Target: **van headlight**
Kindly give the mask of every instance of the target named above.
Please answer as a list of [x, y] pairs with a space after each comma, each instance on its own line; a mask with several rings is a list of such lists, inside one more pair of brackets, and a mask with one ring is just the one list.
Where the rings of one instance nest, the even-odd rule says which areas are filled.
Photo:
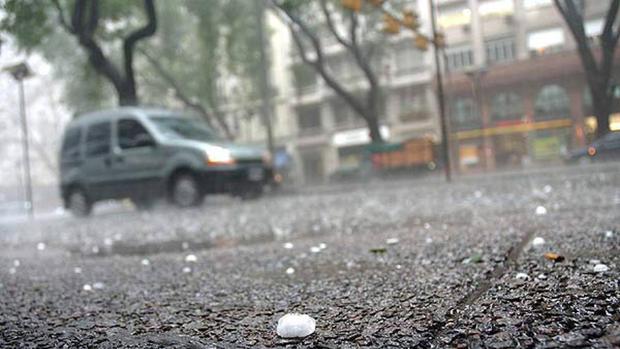
[[208, 165], [230, 165], [235, 163], [235, 161], [231, 154], [229, 150], [221, 147], [215, 146], [211, 146], [206, 149], [206, 160]]

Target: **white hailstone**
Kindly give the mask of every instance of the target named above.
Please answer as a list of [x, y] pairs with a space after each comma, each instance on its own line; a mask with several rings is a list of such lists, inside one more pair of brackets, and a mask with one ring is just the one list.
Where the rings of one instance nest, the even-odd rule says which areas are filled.
[[313, 246], [310, 248], [310, 252], [315, 253], [319, 253], [321, 250], [322, 249], [318, 246]]
[[9, 269], [9, 273], [12, 274], [16, 274], [16, 270], [17, 272], [16, 268], [12, 267]]
[[90, 284], [87, 284], [83, 285], [83, 290], [86, 291], [92, 291], [93, 289], [91, 285]]
[[189, 273], [191, 273], [192, 269], [190, 267], [186, 266], [184, 268], [183, 266], [182, 272], [186, 274]]
[[548, 185], [546, 185], [543, 187], [543, 191], [548, 194], [549, 192], [550, 194], [553, 189], [552, 186]]
[[289, 242], [287, 242], [283, 244], [283, 248], [286, 249], [292, 249], [294, 247], [293, 243]]
[[116, 233], [115, 235], [114, 233], [113, 239], [116, 241], [120, 241], [122, 238], [122, 234], [118, 233]]
[[545, 239], [541, 237], [537, 237], [532, 240], [532, 246], [538, 248], [536, 247], [540, 247], [545, 244]]
[[542, 273], [538, 275], [537, 278], [542, 280], [547, 279], [547, 276], [544, 274]]
[[307, 315], [303, 314], [296, 314], [287, 314], [283, 316], [278, 320], [277, 327], [276, 331], [279, 336], [283, 338], [301, 338], [306, 337], [310, 335], [315, 332], [316, 326], [316, 321], [311, 317]]
[[189, 243], [187, 242], [182, 242], [182, 249], [185, 250], [189, 249]]
[[593, 271], [596, 272], [605, 272], [609, 271], [609, 267], [607, 265], [603, 264], [597, 264], [593, 267]]
[[326, 249], [327, 245], [324, 243], [320, 243], [318, 246], [321, 250]]
[[601, 264], [601, 261], [597, 259], [591, 259], [590, 261], [589, 259], [589, 264], [598, 265], [596, 264]]
[[99, 252], [99, 247], [97, 246], [93, 246], [92, 249], [91, 248], [93, 254], [98, 254]]
[[402, 266], [398, 264], [398, 265], [395, 266], [396, 269], [399, 270], [403, 267]]
[[430, 237], [428, 237], [425, 239], [425, 243], [427, 244], [431, 244], [433, 241], [434, 240]]
[[105, 238], [104, 241], [104, 245], [109, 247], [110, 246], [114, 245], [113, 244], [113, 240], [110, 238]]
[[16, 258], [13, 262], [14, 267], [19, 267], [20, 265], [20, 261], [17, 259]]
[[196, 255], [192, 254], [190, 254], [185, 257], [185, 262], [192, 263], [193, 263], [197, 262], [197, 258]]
[[36, 247], [38, 251], [42, 251], [46, 249], [46, 244], [42, 242], [39, 242]]
[[75, 267], [74, 269], [74, 273], [77, 274], [81, 274], [82, 272], [82, 268], [78, 267]]
[[99, 290], [104, 288], [105, 286], [105, 284], [101, 282], [95, 282], [95, 284], [94, 282], [92, 286], [94, 290], [95, 289], [99, 289]]
[[291, 267], [290, 267], [286, 269], [286, 274], [291, 275], [295, 272], [295, 269]]
[[481, 191], [477, 190], [476, 192], [475, 190], [474, 196], [477, 198], [481, 198], [483, 195]]
[[605, 237], [608, 238], [612, 238], [614, 234], [615, 233], [611, 230], [607, 230], [605, 233]]
[[546, 215], [547, 213], [547, 209], [543, 206], [538, 206], [535, 211], [536, 215]]
[[525, 273], [521, 272], [516, 274], [515, 278], [519, 280], [528, 280], [529, 278], [529, 276]]
[[147, 259], [142, 259], [141, 264], [144, 266], [148, 266], [150, 265], [150, 261]]
[[390, 238], [386, 239], [386, 244], [389, 245], [394, 245], [399, 243], [399, 239], [397, 238]]
[[432, 226], [428, 223], [424, 223], [424, 228], [426, 229], [430, 229], [431, 227]]

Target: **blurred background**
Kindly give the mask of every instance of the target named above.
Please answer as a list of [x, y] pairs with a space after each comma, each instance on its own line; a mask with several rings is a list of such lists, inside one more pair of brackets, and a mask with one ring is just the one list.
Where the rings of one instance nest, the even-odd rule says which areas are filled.
[[[185, 1], [180, 2], [156, 1], [157, 32], [138, 43], [133, 54], [133, 69], [141, 104], [193, 110], [205, 118], [224, 136], [239, 143], [269, 146], [288, 188], [388, 176], [442, 176], [446, 165], [441, 150], [446, 146], [452, 174], [459, 176], [563, 164], [575, 152], [608, 131], [620, 131], [620, 70], [620, 55], [614, 55], [597, 70], [585, 69], [578, 44], [598, 61], [619, 49], [603, 41], [606, 21], [613, 10], [612, 1], [570, 1], [578, 16], [564, 16], [553, 0], [462, 0], [365, 2], [359, 1], [281, 1], [251, 2], [239, 0]], [[32, 74], [23, 79], [34, 200], [41, 213], [60, 211], [58, 197], [58, 149], [64, 125], [78, 113], [118, 105], [118, 94], [71, 31], [70, 2], [3, 1], [1, 10], [0, 95], [0, 215], [23, 211], [26, 180], [19, 103], [19, 84], [9, 69], [24, 61]], [[121, 40], [147, 20], [142, 2], [107, 1], [101, 5], [95, 38], [110, 62], [119, 65], [122, 60]], [[602, 103], [610, 125], [601, 132], [596, 115]], [[593, 94], [590, 87], [606, 71], [610, 79]], [[445, 107], [445, 134], [442, 138], [440, 103]], [[441, 43], [431, 36], [434, 17]], [[577, 38], [570, 20], [584, 28]], [[435, 93], [441, 83], [443, 97]], [[318, 59], [314, 38], [321, 51]], [[617, 29], [617, 20], [609, 25]], [[437, 51], [439, 66], [433, 56]]]

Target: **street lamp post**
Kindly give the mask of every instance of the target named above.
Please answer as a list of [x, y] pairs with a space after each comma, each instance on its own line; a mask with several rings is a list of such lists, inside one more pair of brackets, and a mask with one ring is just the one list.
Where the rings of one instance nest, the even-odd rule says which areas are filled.
[[27, 63], [23, 62], [18, 64], [4, 68], [4, 71], [9, 72], [18, 83], [19, 89], [20, 118], [22, 133], [22, 152], [25, 175], [25, 195], [26, 197], [28, 217], [33, 219], [34, 213], [34, 206], [32, 196], [32, 189], [30, 165], [29, 148], [28, 123], [27, 122], [25, 106], [24, 80], [32, 75]]
[[270, 156], [274, 157], [274, 141], [271, 116], [271, 104], [270, 106], [271, 90], [268, 75], [268, 68], [267, 55], [265, 51], [266, 40], [265, 39], [264, 26], [265, 4], [263, 0], [255, 0], [255, 8], [257, 19], [257, 31], [259, 38], [259, 44], [260, 64], [262, 68], [259, 73], [260, 74], [261, 96], [261, 112], [262, 118], [267, 134], [267, 145]]
[[[441, 69], [439, 48], [438, 45], [434, 45], [434, 57], [436, 69], [437, 93], [440, 115], [440, 121], [442, 141], [443, 142], [442, 151], [446, 181], [450, 182], [452, 177], [449, 153], [449, 137], [447, 127], [447, 122], [445, 112], [445, 105], [443, 85], [443, 78]], [[437, 32], [436, 27], [436, 14], [435, 7], [432, 0], [429, 0], [431, 20], [431, 26], [433, 37], [436, 37]]]

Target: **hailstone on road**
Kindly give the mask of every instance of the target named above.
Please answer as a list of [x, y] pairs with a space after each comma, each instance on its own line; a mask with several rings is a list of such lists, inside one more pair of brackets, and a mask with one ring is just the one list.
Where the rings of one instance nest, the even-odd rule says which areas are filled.
[[544, 238], [540, 237], [537, 237], [532, 240], [532, 246], [535, 247], [539, 247], [545, 244], [545, 242]]
[[278, 320], [277, 327], [277, 335], [283, 338], [301, 338], [306, 337], [315, 332], [316, 326], [316, 320], [309, 316], [310, 315], [291, 313], [283, 316]]

